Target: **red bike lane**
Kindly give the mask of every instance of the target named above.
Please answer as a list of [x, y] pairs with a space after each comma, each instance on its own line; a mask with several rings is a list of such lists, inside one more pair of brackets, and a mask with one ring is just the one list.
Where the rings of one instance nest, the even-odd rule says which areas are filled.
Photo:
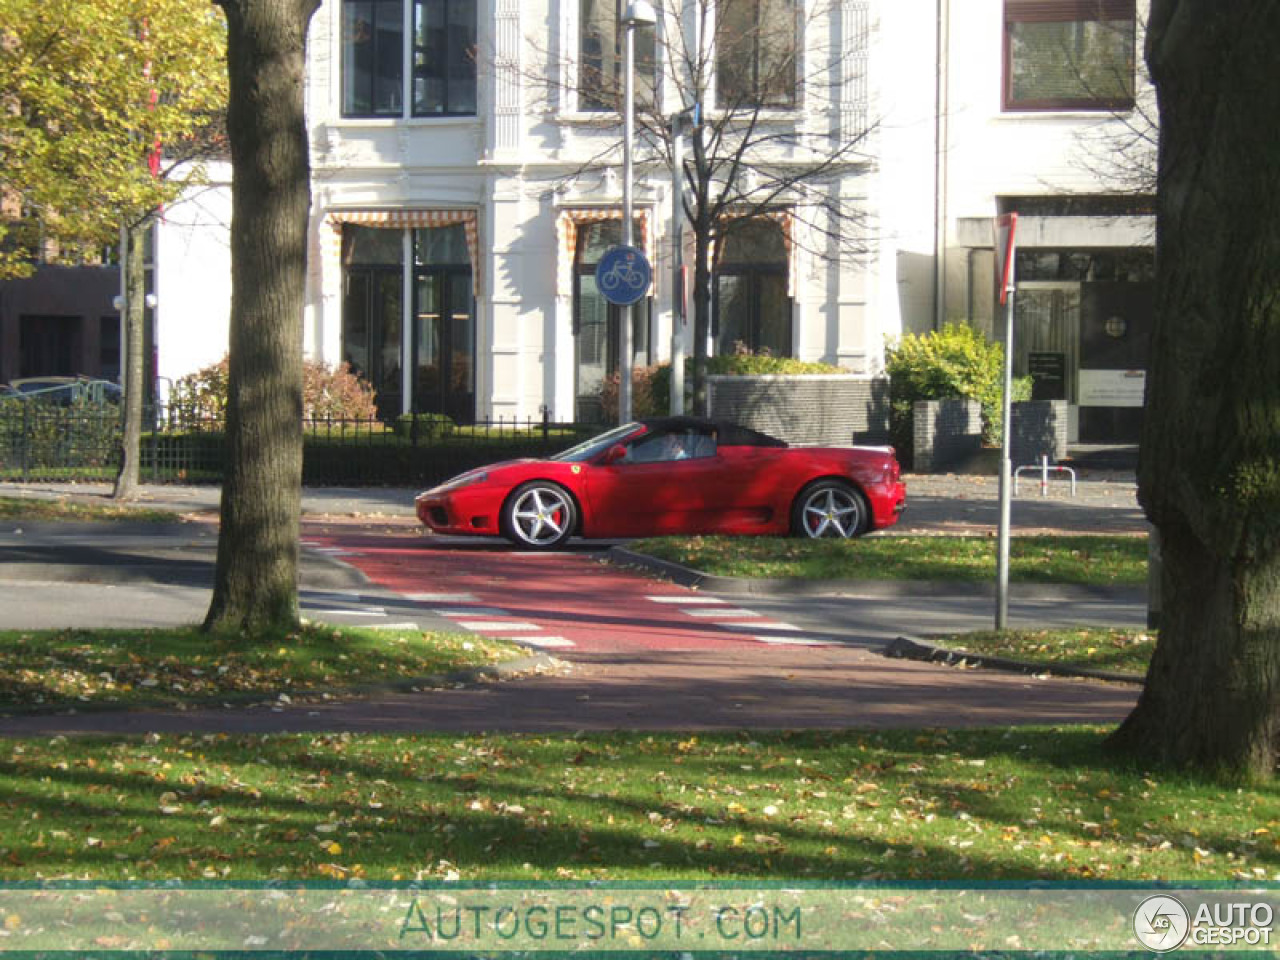
[[740, 645], [813, 646], [823, 643], [792, 627], [727, 601], [622, 570], [603, 561], [600, 550], [572, 549], [564, 552], [536, 553], [518, 551], [501, 541], [434, 538], [414, 533], [327, 532], [308, 535], [303, 543], [355, 567], [379, 587], [394, 592], [425, 612], [445, 619], [462, 630], [514, 640], [531, 646], [561, 653], [722, 649]]

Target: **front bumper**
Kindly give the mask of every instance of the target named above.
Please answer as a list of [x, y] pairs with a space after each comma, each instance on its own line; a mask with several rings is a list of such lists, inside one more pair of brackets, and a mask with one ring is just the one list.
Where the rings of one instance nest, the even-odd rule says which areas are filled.
[[441, 494], [423, 493], [415, 499], [416, 514], [422, 524], [434, 533], [450, 535], [495, 536], [499, 534], [498, 508], [491, 493], [487, 495], [478, 495], [479, 491], [465, 489]]

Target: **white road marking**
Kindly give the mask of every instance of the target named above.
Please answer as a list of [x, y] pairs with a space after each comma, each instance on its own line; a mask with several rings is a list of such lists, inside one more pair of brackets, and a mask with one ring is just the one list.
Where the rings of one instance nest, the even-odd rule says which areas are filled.
[[387, 614], [385, 609], [381, 607], [373, 607], [375, 608], [357, 609], [314, 609], [307, 611], [313, 615], [328, 616], [340, 615], [351, 616], [385, 617]]
[[680, 611], [691, 617], [708, 618], [736, 617], [749, 618], [756, 618], [762, 616], [757, 612], [744, 609], [724, 607], [726, 608], [689, 609]]
[[500, 608], [478, 606], [469, 608], [438, 608], [430, 610], [431, 614], [452, 619], [475, 617], [506, 617], [512, 615]]
[[670, 596], [668, 595], [646, 597], [653, 602], [664, 604], [689, 604], [718, 605], [726, 603], [722, 599], [711, 597], [699, 597], [679, 595]]
[[387, 623], [371, 624], [369, 628], [380, 630], [405, 630], [420, 631], [422, 628], [417, 622], [397, 622], [395, 623]]
[[412, 593], [405, 595], [407, 599], [421, 603], [472, 603], [477, 601], [476, 595], [469, 593]]
[[457, 621], [459, 627], [475, 632], [527, 631], [538, 631], [544, 629], [540, 626], [532, 623], [517, 621], [492, 621], [488, 620], [476, 621], [463, 621]]
[[765, 625], [757, 621], [743, 623], [718, 621], [713, 625], [727, 629], [750, 630], [768, 629], [778, 631], [800, 631], [801, 628], [793, 625], [781, 623], [772, 623]]

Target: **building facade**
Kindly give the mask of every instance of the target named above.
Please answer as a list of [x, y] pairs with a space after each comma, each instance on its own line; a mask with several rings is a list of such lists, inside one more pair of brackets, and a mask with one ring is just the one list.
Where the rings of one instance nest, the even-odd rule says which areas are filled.
[[[1153, 161], [1146, 118], [1154, 113], [1140, 64], [1142, 0], [680, 0], [636, 32], [636, 98], [656, 119], [700, 103], [703, 129], [682, 139], [687, 158], [695, 137], [757, 136], [735, 171], [715, 174], [715, 188], [733, 193], [708, 255], [713, 274], [712, 351], [764, 350], [871, 374], [882, 370], [886, 341], [961, 320], [1001, 338], [991, 221], [998, 213], [1019, 212], [1015, 370], [1035, 377], [1037, 396], [1069, 400], [1073, 441], [1135, 441], [1151, 313]], [[601, 388], [618, 366], [622, 317], [596, 287], [594, 264], [621, 237], [620, 0], [325, 0], [312, 23], [306, 96], [314, 171], [305, 348], [313, 358], [350, 365], [375, 384], [381, 413], [437, 412], [461, 421], [502, 417], [602, 418]], [[167, 211], [155, 244], [158, 373], [171, 380], [225, 353], [229, 284], [227, 171], [214, 171], [214, 186]], [[635, 363], [667, 360], [675, 333], [687, 355], [693, 352], [691, 308], [673, 274], [671, 140], [642, 121], [635, 152], [635, 235], [654, 266], [655, 286], [633, 312]], [[685, 224], [681, 259], [692, 269], [691, 231]], [[727, 225], [739, 209], [755, 213], [731, 231]]]

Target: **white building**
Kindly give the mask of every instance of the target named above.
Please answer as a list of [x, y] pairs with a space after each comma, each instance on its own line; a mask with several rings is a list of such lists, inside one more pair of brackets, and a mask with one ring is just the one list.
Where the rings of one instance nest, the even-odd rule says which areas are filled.
[[[709, 70], [706, 112], [736, 95], [760, 98], [764, 128], [787, 132], [786, 144], [753, 157], [763, 169], [798, 164], [806, 142], [820, 154], [856, 140], [822, 190], [857, 203], [867, 214], [847, 255], [822, 232], [811, 195], [783, 190], [752, 231], [724, 243], [716, 261], [716, 351], [744, 344], [873, 374], [882, 368], [885, 339], [965, 319], [994, 332], [991, 218], [999, 212], [1020, 212], [1017, 364], [1081, 409], [1081, 439], [1129, 438], [1135, 372], [1145, 366], [1152, 232], [1147, 199], [1122, 196], [1110, 175], [1117, 148], [1148, 92], [1135, 65], [1142, 46], [1136, 0], [713, 0], [702, 40], [689, 41], [700, 4], [684, 0], [680, 38], [661, 11], [654, 36], [638, 32], [642, 91], [655, 84], [664, 113], [681, 109], [678, 50], [703, 50]], [[556, 420], [599, 416], [599, 384], [617, 365], [619, 316], [594, 287], [593, 263], [621, 234], [620, 122], [605, 105], [617, 58], [612, 40], [621, 11], [607, 0], [325, 0], [312, 23], [307, 100], [313, 156], [313, 207], [306, 335], [307, 353], [333, 363], [349, 361], [375, 383], [385, 412], [444, 412], [458, 419], [538, 416], [544, 406]], [[223, 355], [229, 298], [226, 236], [226, 198], [213, 191], [171, 210], [157, 243], [159, 373], [172, 378]], [[674, 315], [669, 250], [670, 171], [643, 137], [637, 145], [636, 208], [642, 244], [654, 262], [655, 290], [636, 312], [637, 363], [667, 359]], [[752, 172], [739, 185], [768, 189]]]

